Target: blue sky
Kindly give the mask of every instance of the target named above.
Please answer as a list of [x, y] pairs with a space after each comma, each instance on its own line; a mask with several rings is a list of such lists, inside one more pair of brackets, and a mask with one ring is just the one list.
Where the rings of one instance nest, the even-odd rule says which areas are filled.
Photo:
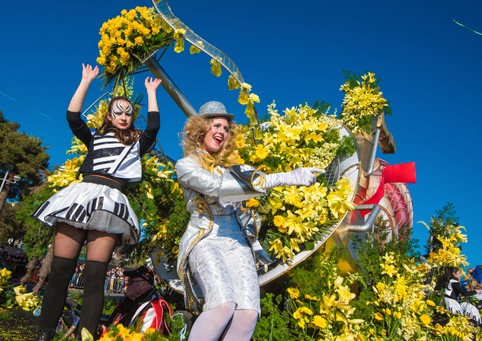
[[[175, 14], [195, 32], [230, 56], [261, 101], [257, 106], [258, 113], [263, 114], [270, 103], [276, 101], [278, 110], [323, 99], [339, 110], [344, 94], [338, 89], [344, 81], [343, 69], [358, 73], [375, 72], [385, 97], [389, 100], [393, 112], [386, 120], [397, 144], [396, 155], [377, 155], [391, 164], [415, 161], [417, 170], [417, 183], [409, 185], [414, 205], [414, 236], [424, 243], [427, 236], [424, 226], [415, 222], [426, 221], [449, 201], [456, 206], [460, 224], [466, 226], [469, 242], [462, 248], [472, 266], [482, 262], [478, 244], [482, 234], [478, 215], [481, 211], [477, 184], [480, 180], [482, 163], [479, 156], [482, 142], [479, 137], [482, 89], [482, 37], [455, 24], [453, 19], [482, 32], [482, 0], [440, 1], [300, 1], [296, 2], [265, 0], [226, 1], [218, 0], [194, 1], [171, 0], [170, 5]], [[94, 64], [98, 54], [99, 29], [103, 22], [118, 15], [122, 9], [153, 5], [147, 0], [93, 1], [26, 1], [19, 2], [9, 1], [2, 4], [0, 39], [2, 46], [0, 57], [0, 108], [7, 119], [19, 123], [22, 131], [42, 139], [49, 150], [52, 166], [65, 162], [72, 135], [65, 121], [65, 109], [80, 79], [82, 62]], [[171, 48], [163, 58], [161, 64], [196, 110], [208, 100], [222, 100], [240, 123], [245, 122], [243, 108], [237, 102], [237, 91], [227, 91], [227, 71], [219, 78], [211, 76], [208, 56], [204, 55], [176, 54]], [[159, 89], [162, 127], [158, 137], [165, 153], [176, 160], [181, 155], [177, 133], [181, 131], [186, 117], [164, 90]], [[100, 81], [94, 83], [86, 101], [86, 107], [103, 93]], [[145, 93], [142, 80], [148, 73], [137, 76], [136, 91]]]

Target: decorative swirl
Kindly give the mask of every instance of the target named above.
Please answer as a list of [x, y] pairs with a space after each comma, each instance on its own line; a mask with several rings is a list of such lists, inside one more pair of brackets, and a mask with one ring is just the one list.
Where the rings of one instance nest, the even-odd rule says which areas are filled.
[[205, 40], [195, 33], [177, 17], [175, 16], [170, 7], [167, 0], [153, 0], [154, 7], [159, 14], [166, 23], [175, 30], [184, 29], [186, 33], [183, 36], [187, 41], [220, 63], [235, 79], [240, 85], [244, 83], [244, 80], [239, 70], [232, 60], [223, 52]]

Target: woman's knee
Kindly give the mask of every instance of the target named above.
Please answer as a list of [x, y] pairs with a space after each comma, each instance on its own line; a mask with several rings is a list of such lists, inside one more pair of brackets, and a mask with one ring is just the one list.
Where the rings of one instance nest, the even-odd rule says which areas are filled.
[[226, 303], [222, 303], [213, 308], [214, 309], [216, 309], [219, 314], [221, 314], [226, 317], [229, 316], [229, 317], [233, 316], [233, 315], [235, 311], [235, 303], [229, 302], [224, 302]]
[[90, 230], [87, 235], [87, 243], [86, 256], [87, 260], [109, 263], [112, 256], [113, 251], [116, 245], [118, 235], [113, 234], [109, 234], [102, 232], [98, 231]]
[[248, 309], [246, 310], [236, 310], [234, 314], [234, 318], [242, 322], [247, 326], [253, 326], [255, 325], [257, 321], [259, 316], [257, 311]]

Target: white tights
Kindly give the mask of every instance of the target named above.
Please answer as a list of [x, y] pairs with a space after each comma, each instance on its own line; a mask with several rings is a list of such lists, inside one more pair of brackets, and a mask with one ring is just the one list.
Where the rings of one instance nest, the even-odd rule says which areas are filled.
[[189, 336], [189, 341], [218, 341], [229, 323], [231, 321], [223, 340], [228, 341], [237, 341], [250, 340], [255, 328], [258, 316], [257, 312], [253, 310], [235, 310], [235, 304], [227, 302], [219, 305], [208, 311], [201, 313], [194, 323]]

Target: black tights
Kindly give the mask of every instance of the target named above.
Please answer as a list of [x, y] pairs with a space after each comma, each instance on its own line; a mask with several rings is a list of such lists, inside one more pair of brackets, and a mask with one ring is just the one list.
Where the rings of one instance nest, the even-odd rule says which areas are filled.
[[[76, 267], [77, 260], [63, 258], [54, 256], [48, 280], [48, 284], [43, 299], [41, 313], [38, 323], [40, 330], [51, 330], [55, 329], [63, 310], [67, 295], [68, 286]], [[78, 331], [81, 332], [82, 328], [85, 328], [95, 337], [99, 321], [102, 314], [104, 299], [104, 284], [108, 263], [93, 261], [86, 261], [83, 273], [83, 282], [84, 284], [81, 314]]]

